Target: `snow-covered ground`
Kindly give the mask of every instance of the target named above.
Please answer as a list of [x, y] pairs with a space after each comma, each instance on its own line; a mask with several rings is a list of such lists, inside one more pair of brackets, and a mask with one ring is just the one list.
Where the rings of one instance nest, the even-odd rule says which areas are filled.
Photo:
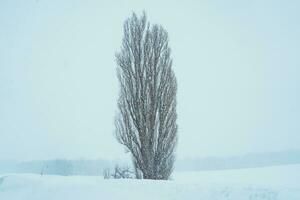
[[173, 180], [169, 181], [137, 180], [105, 180], [101, 177], [91, 176], [72, 176], [68, 177], [58, 176], [44, 176], [29, 174], [6, 174], [0, 175], [0, 200], [77, 200], [122, 199], [138, 200], [145, 199], [189, 199], [214, 200], [300, 200], [300, 165], [286, 165], [282, 166], [234, 170], [191, 172], [182, 172], [174, 174]]

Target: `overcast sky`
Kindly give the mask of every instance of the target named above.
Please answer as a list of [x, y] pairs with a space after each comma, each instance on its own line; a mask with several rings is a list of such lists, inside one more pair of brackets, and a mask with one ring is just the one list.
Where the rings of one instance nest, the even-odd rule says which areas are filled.
[[1, 0], [0, 8], [0, 160], [9, 159], [24, 160], [60, 158], [120, 158], [124, 156], [124, 149], [114, 139], [114, 116], [117, 110], [118, 82], [116, 76], [115, 52], [121, 47], [123, 21], [134, 11], [140, 13], [145, 10], [151, 23], [160, 23], [169, 33], [175, 72], [178, 80], [178, 107], [179, 141], [177, 151], [178, 157], [220, 156], [237, 155], [249, 153], [300, 149], [300, 25], [300, 1], [171, 1], [85, 1], [37, 0], [19, 1]]

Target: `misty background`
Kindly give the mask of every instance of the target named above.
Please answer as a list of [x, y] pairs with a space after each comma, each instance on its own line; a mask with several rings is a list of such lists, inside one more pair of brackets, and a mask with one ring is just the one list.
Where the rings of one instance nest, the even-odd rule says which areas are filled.
[[58, 1], [41, 0], [15, 1], [4, 0], [0, 2], [0, 165], [10, 169], [24, 162], [40, 162], [36, 168], [40, 171], [46, 160], [64, 159], [76, 161], [89, 160], [94, 165], [109, 166], [116, 161], [125, 160], [128, 156], [114, 138], [114, 117], [117, 109], [118, 85], [116, 74], [115, 52], [121, 47], [123, 23], [133, 10], [139, 13], [145, 10], [151, 23], [162, 24], [169, 34], [174, 69], [178, 82], [178, 134], [179, 138], [176, 153], [178, 159], [177, 168], [216, 169], [220, 160], [222, 166], [238, 167], [254, 160], [249, 166], [265, 163], [271, 164], [300, 162], [300, 140], [300, 81], [299, 54], [300, 48], [299, 1], [187, 1], [183, 2], [165, 1]]

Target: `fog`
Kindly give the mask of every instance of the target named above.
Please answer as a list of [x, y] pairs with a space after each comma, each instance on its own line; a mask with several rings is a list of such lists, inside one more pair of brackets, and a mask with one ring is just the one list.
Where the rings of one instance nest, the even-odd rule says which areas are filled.
[[121, 46], [123, 22], [134, 11], [140, 13], [145, 10], [151, 23], [162, 24], [169, 34], [174, 69], [178, 82], [178, 144], [176, 152], [179, 158], [241, 155], [251, 153], [300, 150], [300, 105], [300, 67], [299, 55], [300, 49], [299, 2], [295, 1], [223, 1], [138, 1], [52, 1], [48, 0], [16, 1], [3, 0], [0, 5], [0, 160], [28, 160], [62, 158], [73, 159], [88, 158], [121, 159], [127, 156], [114, 137], [114, 117], [117, 110], [117, 100], [119, 89], [116, 73], [115, 53]]

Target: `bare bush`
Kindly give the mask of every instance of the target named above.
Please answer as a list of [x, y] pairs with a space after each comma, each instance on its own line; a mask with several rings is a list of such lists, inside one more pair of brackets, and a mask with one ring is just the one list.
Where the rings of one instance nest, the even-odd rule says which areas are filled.
[[111, 179], [109, 178], [118, 179], [122, 179], [122, 178], [126, 179], [131, 178], [135, 178], [134, 172], [133, 172], [128, 168], [130, 167], [121, 167], [118, 165], [117, 165], [113, 168], [115, 169], [111, 172], [109, 169], [105, 169], [103, 172], [103, 175], [104, 179]]

